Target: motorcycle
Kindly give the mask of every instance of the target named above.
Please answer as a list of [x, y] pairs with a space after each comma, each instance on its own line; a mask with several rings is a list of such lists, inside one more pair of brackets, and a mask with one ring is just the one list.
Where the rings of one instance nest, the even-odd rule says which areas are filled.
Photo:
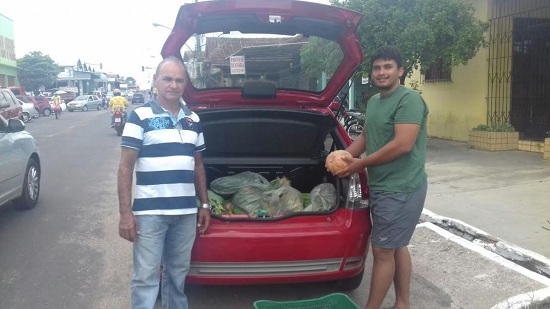
[[119, 111], [115, 111], [114, 114], [114, 125], [113, 127], [117, 133], [117, 136], [121, 136], [125, 125], [125, 116], [123, 112]]
[[354, 140], [360, 135], [363, 130], [363, 127], [365, 116], [362, 112], [354, 110], [346, 110], [344, 113], [344, 127], [352, 140]]

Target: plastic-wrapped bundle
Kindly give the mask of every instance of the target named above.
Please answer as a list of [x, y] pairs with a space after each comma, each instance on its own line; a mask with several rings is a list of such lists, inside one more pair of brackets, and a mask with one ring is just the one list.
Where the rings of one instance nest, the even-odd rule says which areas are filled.
[[266, 210], [270, 216], [276, 216], [294, 212], [298, 212], [303, 210], [303, 200], [302, 193], [296, 189], [289, 186], [282, 186], [281, 188], [274, 190], [267, 191], [262, 194], [261, 201], [261, 205], [262, 209]]
[[328, 211], [332, 208], [336, 206], [337, 198], [336, 194], [336, 190], [333, 184], [327, 183], [323, 183], [313, 188], [310, 194], [310, 205], [307, 205], [304, 209], [304, 211], [313, 212], [324, 211]]

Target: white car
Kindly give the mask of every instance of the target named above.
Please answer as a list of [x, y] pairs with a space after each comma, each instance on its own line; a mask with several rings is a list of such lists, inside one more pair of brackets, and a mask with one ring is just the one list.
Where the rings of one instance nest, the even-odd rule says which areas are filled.
[[34, 104], [30, 103], [26, 103], [18, 99], [18, 101], [21, 105], [22, 109], [22, 112], [20, 118], [22, 121], [26, 123], [33, 119], [38, 118], [40, 115], [38, 111], [34, 106]]
[[8, 202], [13, 201], [13, 205], [18, 209], [24, 210], [34, 208], [38, 201], [40, 190], [41, 164], [37, 143], [31, 134], [26, 131], [24, 123], [18, 119], [11, 119], [7, 120], [0, 115], [0, 202], [0, 206], [6, 205]]
[[100, 110], [102, 106], [102, 99], [101, 99], [94, 95], [82, 95], [77, 97], [73, 100], [68, 103], [67, 104], [67, 109], [70, 113], [76, 110], [88, 111], [90, 109], [95, 109]]

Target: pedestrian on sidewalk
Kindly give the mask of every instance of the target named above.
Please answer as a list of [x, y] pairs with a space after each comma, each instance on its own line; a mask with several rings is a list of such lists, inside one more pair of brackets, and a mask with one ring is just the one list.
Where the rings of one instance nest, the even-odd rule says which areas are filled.
[[[180, 102], [187, 79], [183, 63], [178, 58], [168, 57], [158, 65], [155, 83], [159, 90], [157, 98], [133, 110], [124, 129], [121, 143], [122, 147], [118, 175], [118, 187], [120, 219], [119, 224], [119, 236], [133, 243], [133, 274], [131, 286], [131, 309], [153, 309], [158, 295], [161, 266], [162, 260], [162, 307], [188, 309], [187, 297], [184, 292], [186, 276], [190, 267], [191, 250], [197, 233], [202, 234], [207, 230], [210, 220], [210, 208], [207, 195], [206, 175], [201, 154], [205, 147], [204, 140], [199, 117]], [[135, 196], [132, 204], [132, 189], [134, 169], [136, 176]], [[201, 206], [197, 207], [196, 198], [201, 201]]]
[[[347, 149], [354, 157], [349, 159], [343, 157], [350, 165], [336, 175], [340, 177], [346, 177], [366, 169], [368, 175], [369, 195], [372, 223], [371, 241], [373, 257], [373, 268], [369, 296], [365, 309], [379, 309], [393, 281], [396, 299], [393, 309], [410, 309], [409, 294], [412, 265], [411, 257], [407, 247], [423, 210], [427, 189], [427, 177], [425, 171], [425, 163], [427, 136], [426, 124], [428, 112], [428, 108], [422, 97], [416, 92], [401, 85], [400, 80], [404, 72], [401, 55], [395, 46], [383, 46], [374, 52], [370, 59], [372, 67], [371, 77], [380, 92], [368, 100], [364, 130]], [[366, 153], [366, 157], [360, 158], [362, 153]]]

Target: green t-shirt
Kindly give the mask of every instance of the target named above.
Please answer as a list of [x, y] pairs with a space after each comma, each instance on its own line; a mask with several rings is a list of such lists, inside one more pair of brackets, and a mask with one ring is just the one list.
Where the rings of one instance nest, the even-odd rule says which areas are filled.
[[426, 183], [427, 179], [425, 171], [425, 160], [427, 137], [426, 121], [429, 110], [421, 96], [414, 91], [401, 86], [388, 96], [375, 95], [368, 101], [365, 120], [366, 132], [366, 154], [369, 155], [377, 151], [389, 142], [395, 138], [394, 124], [420, 124], [420, 129], [415, 144], [410, 152], [401, 156], [394, 160], [380, 165], [367, 166], [369, 189], [373, 191], [400, 192], [413, 192]]

